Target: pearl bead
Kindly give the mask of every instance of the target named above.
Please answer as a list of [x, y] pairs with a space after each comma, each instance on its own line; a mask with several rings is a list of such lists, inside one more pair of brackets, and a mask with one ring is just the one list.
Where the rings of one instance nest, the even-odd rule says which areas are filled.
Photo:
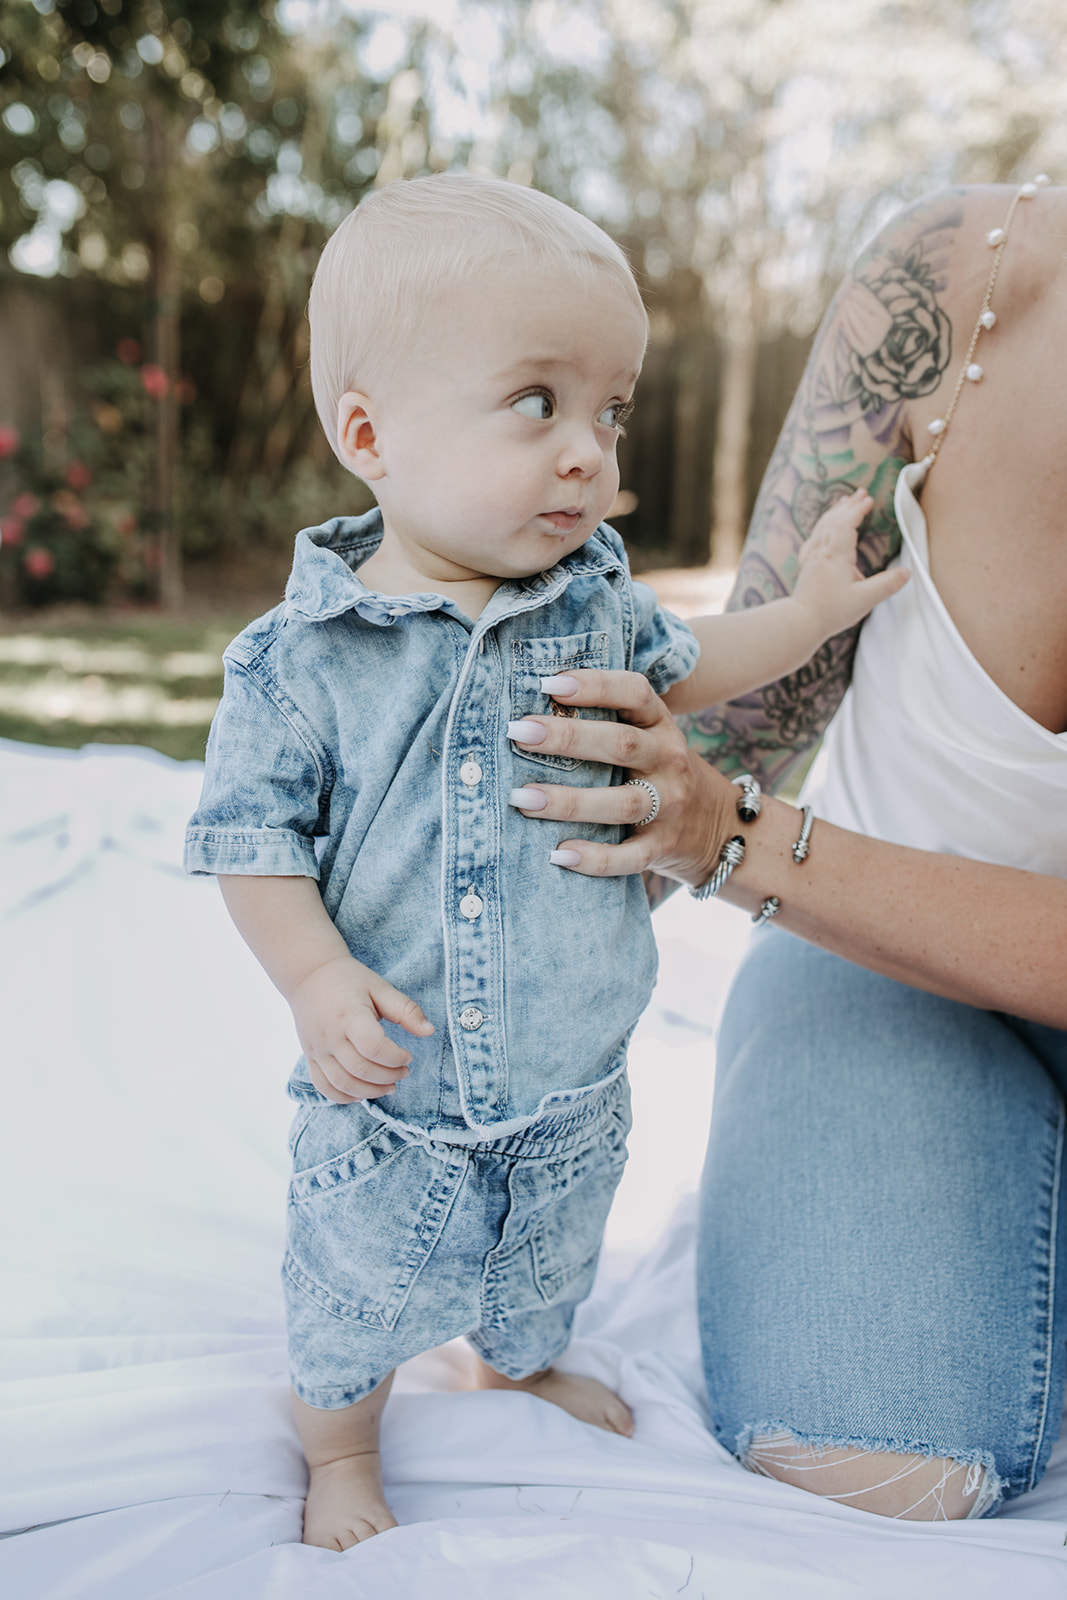
[[1003, 243], [1006, 237], [1005, 229], [997, 227], [987, 232], [987, 244], [992, 247], [996, 247]]
[[982, 328], [988, 331], [994, 327], [997, 321], [996, 313], [989, 309], [981, 313], [979, 320]]
[[1038, 173], [1032, 181], [1037, 185], [1041, 187], [1049, 185], [1051, 180], [1048, 174], [1044, 173]]
[[1033, 182], [1025, 182], [1020, 186], [1019, 193], [1020, 198], [1025, 199], [1032, 198], [1037, 192], [1037, 184]]
[[984, 377], [984, 370], [980, 364], [972, 363], [966, 369], [965, 375], [968, 380], [977, 383]]
[[941, 418], [934, 418], [928, 425], [928, 432], [932, 435], [936, 436], [941, 434], [945, 430], [946, 424], [945, 420]]

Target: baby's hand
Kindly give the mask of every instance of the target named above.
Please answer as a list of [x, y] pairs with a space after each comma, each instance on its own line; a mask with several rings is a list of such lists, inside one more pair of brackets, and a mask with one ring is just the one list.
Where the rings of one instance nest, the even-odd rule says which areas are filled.
[[859, 489], [837, 501], [819, 518], [799, 553], [800, 572], [792, 597], [809, 613], [820, 642], [858, 623], [877, 604], [901, 590], [911, 574], [899, 567], [863, 579], [856, 564], [857, 529], [874, 504], [866, 491]]
[[288, 997], [313, 1084], [327, 1098], [340, 1104], [394, 1093], [397, 1082], [408, 1076], [411, 1053], [390, 1039], [381, 1026], [380, 1018], [394, 1022], [413, 1035], [427, 1036], [435, 1030], [416, 1003], [352, 957], [342, 955], [314, 969]]

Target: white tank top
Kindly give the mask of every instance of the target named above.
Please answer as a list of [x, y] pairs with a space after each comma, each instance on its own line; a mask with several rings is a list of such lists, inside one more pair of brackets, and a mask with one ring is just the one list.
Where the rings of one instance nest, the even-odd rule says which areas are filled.
[[1028, 716], [990, 679], [960, 636], [929, 575], [927, 523], [916, 496], [928, 468], [924, 461], [904, 467], [896, 486], [895, 507], [904, 542], [900, 560], [911, 569], [911, 580], [900, 593], [874, 609], [861, 629], [851, 686], [829, 729], [826, 741], [803, 795], [819, 817], [885, 841], [1067, 877], [1067, 732], [1054, 734]]

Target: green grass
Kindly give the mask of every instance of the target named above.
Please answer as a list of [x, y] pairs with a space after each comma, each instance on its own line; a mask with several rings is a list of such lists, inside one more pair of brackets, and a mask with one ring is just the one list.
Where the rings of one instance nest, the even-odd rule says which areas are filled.
[[176, 759], [202, 759], [209, 724], [222, 687], [221, 651], [248, 619], [246, 615], [172, 618], [147, 612], [98, 614], [74, 608], [5, 620], [0, 627], [0, 737], [37, 744], [75, 748], [91, 743], [146, 745]]

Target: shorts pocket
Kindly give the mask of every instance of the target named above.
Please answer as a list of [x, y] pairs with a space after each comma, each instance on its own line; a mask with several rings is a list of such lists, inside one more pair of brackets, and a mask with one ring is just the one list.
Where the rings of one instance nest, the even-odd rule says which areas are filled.
[[437, 1244], [464, 1176], [467, 1162], [437, 1156], [364, 1114], [373, 1129], [354, 1147], [294, 1174], [290, 1187], [288, 1211], [288, 1245], [283, 1270], [292, 1284], [325, 1311], [337, 1317], [389, 1332], [395, 1327], [419, 1273]]
[[605, 1132], [604, 1142], [585, 1155], [577, 1172], [570, 1174], [530, 1237], [534, 1282], [545, 1304], [585, 1299], [592, 1286], [607, 1219], [627, 1158], [624, 1128], [617, 1127], [613, 1134]]
[[[555, 702], [540, 690], [540, 678], [583, 668], [605, 668], [609, 665], [608, 634], [596, 631], [571, 636], [514, 640], [511, 649], [511, 675], [510, 694], [511, 716], [516, 719], [526, 715], [550, 715], [555, 713]], [[538, 766], [570, 771], [582, 766], [599, 771], [601, 784], [609, 770], [598, 764], [583, 763], [576, 759], [517, 747], [513, 742], [513, 754]], [[583, 718], [597, 720], [615, 720], [615, 713], [599, 708], [580, 708], [578, 714]]]

